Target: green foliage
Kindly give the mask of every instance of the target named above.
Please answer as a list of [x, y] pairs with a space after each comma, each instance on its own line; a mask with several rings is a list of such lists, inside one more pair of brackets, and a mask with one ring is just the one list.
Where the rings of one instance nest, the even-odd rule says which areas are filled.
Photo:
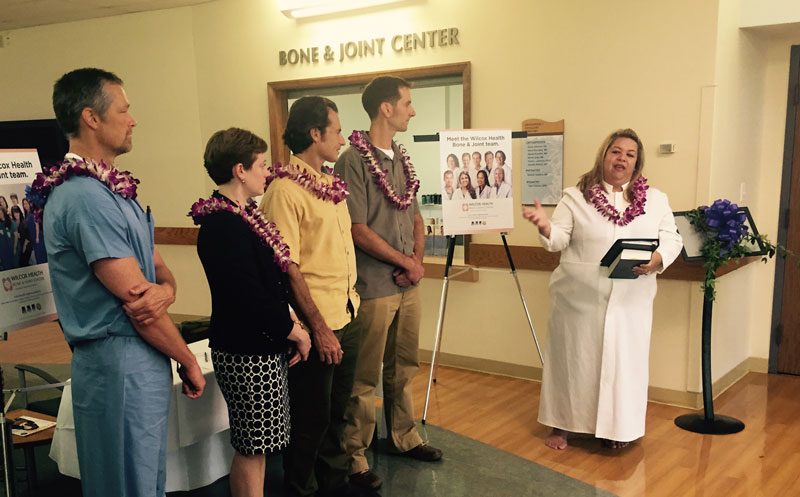
[[[703, 235], [704, 240], [701, 250], [704, 261], [705, 276], [701, 287], [707, 300], [714, 301], [716, 293], [715, 288], [715, 275], [717, 270], [724, 265], [728, 265], [732, 261], [738, 265], [741, 258], [747, 256], [755, 245], [763, 247], [767, 252], [761, 260], [765, 263], [777, 254], [783, 257], [796, 254], [781, 245], [772, 244], [765, 235], [756, 235], [749, 231], [735, 244], [728, 250], [723, 249], [728, 245], [716, 238], [717, 231], [707, 225], [705, 212], [699, 208], [687, 212], [687, 217], [698, 232]], [[797, 264], [800, 268], [800, 260]]]

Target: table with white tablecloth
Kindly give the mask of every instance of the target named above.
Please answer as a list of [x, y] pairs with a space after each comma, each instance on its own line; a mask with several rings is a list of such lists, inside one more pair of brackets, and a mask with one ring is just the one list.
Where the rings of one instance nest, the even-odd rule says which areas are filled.
[[[229, 426], [227, 408], [215, 378], [207, 339], [188, 345], [197, 359], [206, 381], [204, 393], [199, 399], [189, 399], [181, 392], [181, 381], [176, 372], [176, 365], [173, 360], [173, 384], [170, 404], [167, 453], [167, 471], [166, 492], [190, 490], [208, 485], [229, 473], [234, 450], [230, 444]], [[61, 473], [76, 478], [80, 478], [76, 447], [72, 406], [71, 385], [67, 384], [64, 389], [58, 415], [50, 456], [56, 462]]]

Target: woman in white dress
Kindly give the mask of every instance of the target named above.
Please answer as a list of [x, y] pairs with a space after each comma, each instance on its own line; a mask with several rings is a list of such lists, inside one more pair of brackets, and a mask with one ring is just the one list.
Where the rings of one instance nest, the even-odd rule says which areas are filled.
[[456, 169], [458, 169], [458, 159], [456, 155], [454, 154], [449, 154], [446, 159], [447, 169], [454, 173], [455, 173]]
[[[554, 449], [566, 449], [568, 433], [591, 433], [612, 448], [621, 448], [644, 435], [648, 380], [648, 364], [653, 302], [656, 292], [656, 276], [674, 261], [682, 247], [666, 194], [648, 186], [643, 176], [644, 154], [642, 143], [633, 129], [612, 132], [599, 150], [594, 167], [581, 178], [577, 186], [566, 189], [550, 220], [536, 199], [534, 208], [523, 208], [523, 215], [538, 228], [542, 244], [548, 251], [561, 251], [560, 263], [550, 279], [551, 311], [538, 421], [554, 429], [544, 443]], [[658, 238], [659, 246], [648, 262], [634, 268], [637, 279], [608, 279], [608, 269], [599, 265], [601, 258], [615, 241], [621, 238]]]
[[488, 185], [488, 175], [485, 170], [481, 170], [477, 172], [477, 187], [476, 192], [477, 198], [484, 199], [489, 199], [490, 197], [492, 188]]
[[495, 168], [502, 168], [504, 172], [504, 180], [510, 187], [512, 181], [511, 174], [511, 170], [510, 166], [506, 164], [506, 154], [501, 150], [499, 150], [494, 153]]
[[476, 198], [476, 194], [474, 189], [471, 184], [469, 174], [466, 172], [462, 171], [459, 175], [458, 179], [459, 187], [453, 195], [453, 199], [457, 199], [460, 200], [465, 199], [467, 200]]

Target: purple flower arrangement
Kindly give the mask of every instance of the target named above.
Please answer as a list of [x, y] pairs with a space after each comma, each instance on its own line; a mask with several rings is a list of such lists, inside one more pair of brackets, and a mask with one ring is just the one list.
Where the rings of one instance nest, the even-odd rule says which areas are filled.
[[284, 165], [280, 163], [276, 163], [269, 168], [271, 174], [266, 181], [267, 187], [273, 181], [278, 178], [288, 178], [296, 183], [319, 198], [324, 201], [330, 201], [336, 204], [344, 200], [348, 194], [346, 182], [335, 174], [331, 175], [333, 179], [331, 184], [319, 180], [308, 172], [290, 164]]
[[395, 192], [392, 186], [386, 178], [386, 172], [380, 167], [376, 157], [377, 153], [374, 146], [369, 142], [361, 131], [353, 131], [349, 138], [350, 144], [359, 151], [362, 157], [366, 162], [375, 182], [390, 202], [399, 210], [404, 210], [411, 206], [421, 183], [416, 175], [406, 149], [401, 145], [399, 146], [402, 157], [403, 168], [406, 179], [405, 186], [407, 191], [402, 196]]
[[598, 184], [589, 189], [588, 194], [589, 199], [600, 214], [607, 218], [613, 223], [620, 226], [625, 226], [638, 216], [645, 213], [644, 209], [647, 198], [646, 192], [649, 187], [646, 183], [646, 177], [640, 176], [633, 184], [633, 198], [631, 202], [624, 212], [620, 213], [617, 209], [608, 202], [603, 186]]
[[792, 255], [797, 256], [794, 252], [779, 244], [772, 244], [765, 235], [759, 235], [746, 227], [747, 213], [736, 204], [726, 199], [717, 199], [709, 206], [701, 206], [686, 213], [687, 218], [695, 229], [704, 239], [701, 250], [705, 272], [702, 288], [706, 299], [712, 302], [715, 298], [715, 283], [716, 273], [719, 268], [733, 260], [738, 264], [740, 259], [752, 255], [761, 255], [761, 260], [765, 263], [777, 253], [782, 256]]
[[130, 172], [118, 170], [115, 166], [106, 165], [102, 160], [98, 162], [80, 159], [70, 158], [51, 168], [45, 168], [44, 173], [37, 173], [31, 185], [26, 188], [26, 197], [33, 206], [34, 217], [37, 222], [41, 222], [43, 210], [49, 196], [55, 188], [74, 176], [92, 177], [105, 184], [111, 191], [128, 199], [135, 199], [139, 180], [133, 177]]
[[285, 243], [275, 223], [266, 220], [263, 213], [257, 206], [254, 201], [250, 201], [247, 206], [243, 208], [226, 200], [214, 197], [207, 199], [200, 199], [192, 205], [189, 215], [197, 226], [202, 224], [202, 218], [214, 212], [226, 211], [239, 215], [259, 238], [262, 244], [273, 250], [273, 259], [283, 272], [287, 272], [291, 260], [289, 247]]
[[746, 214], [739, 211], [738, 205], [726, 199], [718, 199], [713, 202], [711, 206], [702, 206], [697, 208], [705, 214], [705, 223], [711, 232], [716, 233], [716, 239], [721, 241], [720, 254], [723, 255], [730, 251], [748, 232], [748, 227], [744, 224], [746, 221]]

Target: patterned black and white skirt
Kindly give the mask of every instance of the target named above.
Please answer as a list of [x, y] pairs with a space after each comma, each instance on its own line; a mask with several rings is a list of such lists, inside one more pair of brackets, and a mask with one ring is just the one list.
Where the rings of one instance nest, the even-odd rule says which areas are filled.
[[212, 360], [218, 384], [228, 407], [231, 438], [231, 443], [235, 450], [244, 455], [265, 454], [273, 453], [287, 446], [289, 441], [290, 423], [288, 386], [287, 378], [288, 364], [286, 355], [281, 353], [269, 355], [248, 355], [212, 350]]

